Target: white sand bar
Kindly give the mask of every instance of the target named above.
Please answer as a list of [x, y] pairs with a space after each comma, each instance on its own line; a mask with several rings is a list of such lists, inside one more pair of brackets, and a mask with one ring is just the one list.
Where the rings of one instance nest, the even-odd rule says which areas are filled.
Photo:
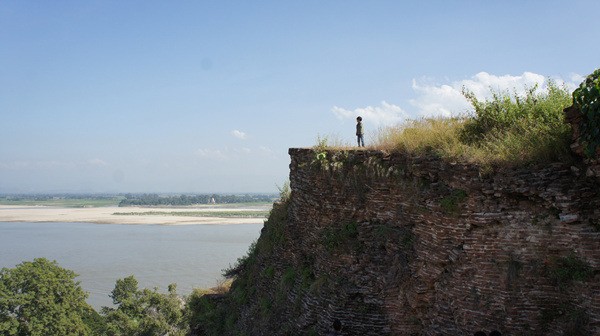
[[[231, 224], [263, 224], [266, 218], [244, 218], [218, 217], [214, 212], [241, 211], [267, 211], [271, 207], [256, 207], [240, 208], [234, 207], [230, 208], [226, 207], [211, 208], [207, 207], [166, 208], [144, 207], [116, 207], [70, 208], [43, 206], [22, 206], [0, 205], [0, 222], [79, 222], [105, 224], [148, 224], [171, 225], [216, 224], [226, 225]], [[187, 216], [156, 214], [115, 215], [115, 213], [145, 213], [147, 212], [162, 212], [166, 213], [181, 212], [210, 212], [210, 217], [200, 216]]]

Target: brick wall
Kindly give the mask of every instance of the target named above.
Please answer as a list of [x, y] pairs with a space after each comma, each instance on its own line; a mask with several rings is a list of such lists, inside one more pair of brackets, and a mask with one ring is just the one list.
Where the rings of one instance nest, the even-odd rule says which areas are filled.
[[507, 335], [600, 335], [600, 191], [598, 179], [580, 174], [586, 167], [572, 167], [560, 163], [516, 169], [481, 169], [476, 166], [449, 162], [430, 156], [418, 157], [364, 150], [328, 151], [319, 157], [313, 149], [291, 149], [290, 182], [292, 191], [285, 223], [277, 229], [266, 223], [258, 245], [263, 246], [276, 229], [284, 237], [274, 246], [259, 249], [254, 267], [250, 295], [237, 320], [238, 328], [253, 335], [324, 334], [336, 318], [342, 321], [345, 335], [472, 335], [475, 331], [496, 329]]

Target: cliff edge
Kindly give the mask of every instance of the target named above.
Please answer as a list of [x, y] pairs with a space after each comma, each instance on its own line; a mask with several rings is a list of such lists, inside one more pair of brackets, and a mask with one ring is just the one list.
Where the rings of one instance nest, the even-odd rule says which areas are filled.
[[[470, 335], [479, 330], [499, 330], [505, 335], [600, 335], [600, 181], [580, 173], [580, 169], [561, 163], [505, 169], [484, 173], [475, 165], [448, 162], [433, 156], [412, 156], [365, 150], [336, 150], [290, 149], [290, 197], [275, 205], [258, 241], [247, 256], [232, 272], [237, 277], [227, 295], [205, 299], [220, 322], [219, 332], [235, 335], [322, 335], [329, 331], [334, 318], [343, 322], [342, 335]], [[197, 334], [211, 334], [210, 319], [206, 313]]]

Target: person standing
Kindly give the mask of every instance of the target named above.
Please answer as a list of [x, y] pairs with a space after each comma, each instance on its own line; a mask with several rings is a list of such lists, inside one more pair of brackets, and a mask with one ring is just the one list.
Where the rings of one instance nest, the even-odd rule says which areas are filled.
[[357, 140], [359, 148], [360, 146], [364, 147], [364, 132], [362, 122], [362, 117], [358, 116], [356, 120], [357, 120], [356, 131]]

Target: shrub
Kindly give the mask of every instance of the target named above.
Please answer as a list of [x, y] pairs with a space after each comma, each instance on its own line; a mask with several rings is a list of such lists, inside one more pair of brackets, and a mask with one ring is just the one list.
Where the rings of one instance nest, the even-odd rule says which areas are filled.
[[463, 202], [467, 198], [467, 194], [464, 190], [460, 189], [456, 189], [451, 192], [451, 194], [441, 199], [440, 204], [443, 211], [448, 214], [456, 214], [459, 209], [459, 204]]
[[117, 281], [111, 295], [117, 308], [102, 307], [102, 313], [105, 317], [107, 325], [107, 334], [116, 336], [123, 335], [165, 335], [182, 336], [187, 333], [187, 325], [184, 319], [184, 306], [176, 292], [176, 284], [170, 284], [168, 294], [159, 293], [157, 288], [152, 290], [148, 289], [139, 290], [137, 281], [133, 275]]
[[563, 111], [570, 103], [570, 96], [567, 88], [558, 86], [552, 81], [548, 81], [548, 87], [547, 91], [538, 92], [537, 86], [528, 89], [525, 96], [519, 96], [516, 92], [512, 95], [507, 92], [502, 93], [494, 92], [491, 100], [481, 102], [470, 92], [464, 90], [463, 94], [472, 105], [474, 109], [474, 114], [471, 118], [467, 118], [460, 133], [461, 142], [483, 151], [490, 161], [503, 162], [517, 162], [548, 161], [567, 158], [570, 152], [569, 148], [570, 130], [569, 125], [565, 124]]
[[582, 142], [585, 154], [589, 157], [593, 157], [596, 153], [596, 149], [600, 147], [600, 69], [597, 69], [587, 77], [573, 93], [573, 104], [578, 108], [582, 115], [582, 119], [579, 126], [580, 128]]
[[472, 92], [464, 90], [463, 94], [475, 109], [471, 115], [449, 118], [440, 117], [408, 121], [404, 125], [382, 129], [379, 133], [376, 147], [389, 151], [400, 151], [419, 154], [428, 153], [451, 159], [477, 163], [484, 165], [502, 164], [512, 165], [533, 162], [548, 162], [556, 160], [568, 160], [570, 156], [570, 126], [564, 123], [563, 109], [571, 103], [570, 92], [564, 87], [560, 87], [550, 80], [545, 91], [540, 91], [537, 86], [531, 88], [522, 96], [516, 93], [502, 92], [493, 92], [491, 100], [479, 101]]
[[557, 258], [551, 260], [548, 269], [548, 274], [551, 280], [562, 289], [566, 288], [572, 281], [586, 281], [593, 277], [595, 272], [588, 263], [571, 254], [563, 257]]
[[279, 201], [282, 202], [286, 202], [290, 199], [291, 195], [291, 189], [289, 180], [287, 181], [285, 181], [283, 185], [281, 187], [277, 186], [277, 187], [279, 191]]
[[210, 294], [205, 291], [199, 289], [195, 289], [188, 298], [186, 304], [186, 318], [190, 326], [190, 329], [194, 331], [194, 334], [205, 335], [224, 335], [227, 327], [226, 324], [231, 320], [225, 305], [218, 304]]
[[226, 278], [232, 278], [240, 274], [243, 270], [247, 268], [249, 264], [253, 262], [256, 256], [257, 252], [257, 239], [251, 243], [251, 244], [246, 255], [237, 259], [236, 264], [232, 266], [231, 265], [227, 268], [222, 270], [222, 275]]

